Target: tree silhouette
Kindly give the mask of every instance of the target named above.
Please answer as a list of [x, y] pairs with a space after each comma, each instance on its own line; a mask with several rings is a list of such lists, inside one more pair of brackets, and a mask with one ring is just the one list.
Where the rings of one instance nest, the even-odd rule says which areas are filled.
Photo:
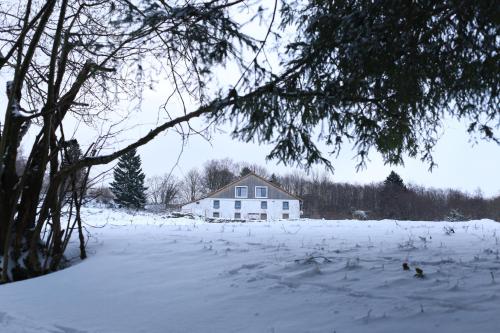
[[114, 180], [111, 184], [111, 190], [115, 196], [115, 202], [121, 207], [133, 208], [140, 209], [144, 208], [146, 201], [146, 187], [144, 187], [144, 182], [145, 176], [141, 168], [141, 160], [135, 149], [120, 157], [117, 165], [114, 170]]
[[408, 219], [408, 206], [409, 202], [407, 199], [407, 189], [401, 177], [396, 172], [392, 171], [384, 181], [380, 196], [381, 200], [380, 199], [379, 213], [383, 218], [402, 219]]

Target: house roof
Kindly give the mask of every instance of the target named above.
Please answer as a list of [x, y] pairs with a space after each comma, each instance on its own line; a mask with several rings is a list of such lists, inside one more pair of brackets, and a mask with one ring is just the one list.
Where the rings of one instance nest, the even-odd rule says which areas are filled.
[[287, 191], [281, 187], [258, 175], [253, 172], [251, 172], [247, 174], [238, 178], [230, 183], [224, 186], [219, 189], [212, 192], [198, 199], [188, 202], [183, 205], [185, 205], [214, 196], [216, 194], [221, 192], [243, 180], [251, 176], [253, 176], [263, 181], [269, 185], [277, 189], [298, 200], [302, 200], [299, 197]]

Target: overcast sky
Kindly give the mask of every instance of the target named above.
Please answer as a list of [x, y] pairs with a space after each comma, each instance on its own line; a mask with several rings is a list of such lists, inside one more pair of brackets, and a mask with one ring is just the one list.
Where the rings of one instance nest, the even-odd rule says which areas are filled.
[[[412, 183], [429, 187], [459, 189], [473, 193], [479, 188], [488, 197], [500, 195], [500, 147], [496, 143], [480, 140], [476, 142], [471, 140], [465, 125], [453, 120], [444, 122], [443, 134], [436, 147], [434, 157], [437, 165], [431, 173], [428, 165], [417, 159], [405, 158], [405, 166], [394, 166], [384, 165], [380, 156], [375, 152], [371, 152], [370, 158], [365, 169], [356, 171], [357, 161], [354, 152], [347, 143], [338, 157], [332, 156], [330, 159], [336, 170], [330, 176], [334, 181], [360, 184], [383, 181], [392, 170], [398, 172], [406, 183]], [[200, 136], [192, 136], [187, 142], [181, 154], [181, 140], [178, 134], [170, 132], [161, 135], [139, 150], [143, 163], [143, 169], [147, 176], [160, 175], [172, 172], [180, 178], [192, 168], [201, 168], [207, 160], [229, 158], [237, 162], [257, 163], [265, 167], [271, 172], [282, 174], [294, 171], [293, 167], [283, 165], [276, 160], [266, 161], [265, 157], [273, 147], [269, 145], [260, 145], [256, 143], [246, 143], [231, 139], [230, 128], [226, 126], [211, 134], [212, 138], [208, 141]], [[144, 125], [127, 131], [120, 137], [120, 141], [110, 147], [110, 151], [117, 149], [146, 133], [153, 126], [164, 95], [160, 86], [156, 91], [147, 92], [141, 111], [134, 112], [125, 127], [131, 127], [136, 122]], [[93, 133], [80, 125], [77, 136], [83, 147], [94, 139]], [[5, 99], [1, 98], [0, 103], [2, 120], [5, 107]], [[25, 152], [29, 151], [30, 142], [29, 138], [25, 142]], [[318, 166], [313, 169], [318, 172], [325, 172], [324, 167]], [[31, 138], [35, 136], [38, 128], [32, 126]], [[325, 146], [321, 146], [326, 155], [328, 150]]]
[[[429, 187], [461, 189], [473, 193], [479, 188], [489, 197], [500, 195], [500, 146], [495, 143], [486, 141], [472, 142], [466, 131], [466, 125], [453, 121], [445, 121], [443, 128], [443, 134], [435, 149], [434, 156], [437, 166], [431, 173], [428, 169], [429, 165], [418, 160], [406, 158], [406, 165], [397, 167], [384, 165], [379, 155], [372, 151], [366, 168], [357, 172], [356, 167], [355, 153], [349, 145], [345, 145], [340, 155], [331, 159], [336, 171], [330, 176], [335, 182], [366, 183], [383, 181], [392, 170], [398, 172], [406, 183], [413, 183]], [[209, 159], [230, 158], [238, 162], [256, 163], [266, 167], [269, 171], [281, 174], [293, 171], [292, 167], [286, 167], [276, 161], [266, 161], [265, 158], [272, 146], [255, 143], [245, 143], [232, 140], [229, 134], [230, 128], [226, 127], [220, 132], [213, 133], [210, 142], [198, 136], [191, 137], [176, 164], [181, 148], [180, 136], [172, 132], [161, 135], [152, 142], [139, 149], [143, 163], [143, 169], [147, 176], [169, 173], [173, 168], [173, 173], [181, 177], [191, 168], [200, 167]], [[128, 130], [119, 138], [123, 140], [110, 147], [110, 151], [117, 149], [146, 133], [154, 126], [157, 119], [158, 109], [168, 95], [168, 86], [161, 83], [152, 91], [146, 91], [141, 111], [134, 112], [128, 122], [123, 125], [127, 129], [137, 123], [144, 124], [140, 127]], [[227, 68], [223, 74], [218, 73], [215, 83], [222, 81], [235, 83], [240, 75]], [[78, 132], [79, 141], [83, 146], [93, 141], [93, 133], [80, 125]], [[0, 98], [0, 115], [3, 121], [6, 99], [3, 93]], [[0, 77], [0, 83], [3, 87], [8, 78], [5, 74]], [[178, 104], [173, 103], [168, 110], [177, 113]], [[25, 151], [29, 151], [29, 135], [25, 143]], [[36, 135], [37, 130], [34, 126], [30, 136]], [[125, 109], [131, 105], [123, 104], [118, 108]], [[320, 172], [324, 171], [323, 167], [319, 166], [315, 169]], [[325, 154], [327, 149], [323, 146]], [[67, 129], [67, 134], [72, 131]]]
[[[331, 176], [333, 180], [340, 182], [359, 183], [379, 182], [385, 179], [392, 169], [398, 172], [406, 183], [413, 183], [429, 187], [461, 189], [470, 192], [474, 192], [479, 188], [483, 191], [484, 195], [490, 197], [500, 194], [500, 148], [496, 143], [481, 141], [477, 143], [470, 142], [470, 137], [466, 132], [464, 126], [454, 121], [448, 121], [445, 126], [445, 133], [436, 147], [434, 155], [437, 165], [431, 173], [427, 164], [415, 159], [406, 159], [405, 166], [396, 167], [384, 165], [378, 154], [372, 153], [366, 168], [357, 172], [356, 167], [355, 152], [346, 145], [339, 157], [330, 157], [336, 171]], [[230, 158], [236, 161], [242, 161], [261, 164], [272, 172], [281, 173], [291, 172], [294, 168], [286, 167], [274, 160], [266, 162], [265, 157], [271, 151], [271, 146], [254, 143], [248, 143], [232, 140], [229, 134], [225, 133], [213, 134], [212, 140], [208, 142], [200, 137], [192, 137], [186, 145], [178, 163], [174, 170], [174, 174], [181, 176], [194, 167], [201, 167], [204, 162], [210, 159]], [[175, 166], [175, 162], [180, 151], [178, 135], [166, 135], [160, 137], [139, 150], [143, 161], [143, 169], [148, 175], [168, 173]], [[325, 168], [318, 166], [315, 170], [323, 172]]]

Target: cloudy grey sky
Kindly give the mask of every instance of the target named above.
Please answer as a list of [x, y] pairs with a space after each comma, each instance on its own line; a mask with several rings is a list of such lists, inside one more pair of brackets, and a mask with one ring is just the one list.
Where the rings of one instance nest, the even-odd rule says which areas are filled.
[[[455, 121], [444, 121], [442, 136], [435, 150], [434, 157], [438, 166], [429, 172], [429, 165], [418, 160], [406, 158], [405, 165], [396, 167], [383, 164], [380, 155], [373, 151], [366, 168], [356, 172], [355, 152], [346, 144], [338, 157], [330, 157], [336, 171], [330, 175], [332, 179], [339, 182], [360, 183], [378, 182], [384, 180], [391, 170], [398, 172], [405, 181], [430, 187], [459, 189], [474, 193], [479, 187], [486, 197], [500, 195], [500, 146], [493, 142], [473, 141], [466, 131], [466, 124]], [[270, 145], [260, 145], [256, 143], [248, 143], [232, 140], [229, 134], [231, 129], [227, 127], [220, 132], [212, 134], [212, 140], [208, 142], [200, 137], [192, 137], [185, 147], [177, 165], [175, 163], [180, 150], [178, 136], [170, 134], [164, 135], [140, 150], [144, 165], [144, 171], [149, 175], [167, 173], [174, 167], [174, 174], [182, 177], [189, 169], [202, 166], [204, 162], [210, 159], [230, 158], [237, 161], [261, 164], [272, 172], [283, 173], [294, 171], [291, 167], [284, 166], [277, 161], [266, 161], [265, 158], [272, 148]], [[236, 81], [239, 76], [227, 68], [223, 73], [218, 73], [218, 84]], [[153, 103], [161, 103], [157, 98], [162, 95], [157, 93], [145, 98], [151, 103], [148, 107], [153, 108]], [[271, 43], [278, 47], [285, 42], [283, 33], [281, 40], [273, 40]], [[258, 30], [263, 35], [266, 31], [265, 27], [250, 26], [249, 29]], [[264, 0], [268, 8], [272, 8], [274, 1]], [[318, 166], [315, 171], [323, 172], [325, 168]], [[274, 67], [279, 62], [271, 60]], [[322, 146], [325, 153], [329, 150]]]
[[[479, 187], [487, 197], [500, 195], [500, 147], [496, 143], [483, 141], [473, 142], [466, 131], [466, 125], [453, 121], [444, 121], [443, 134], [435, 149], [434, 158], [438, 165], [431, 173], [428, 169], [428, 165], [417, 160], [407, 158], [405, 166], [396, 167], [384, 165], [379, 155], [372, 151], [366, 168], [356, 172], [355, 152], [346, 144], [338, 157], [330, 157], [336, 171], [330, 175], [335, 182], [366, 183], [382, 181], [393, 170], [399, 173], [407, 183], [413, 183], [429, 187], [461, 189], [470, 192], [475, 192]], [[166, 174], [171, 171], [181, 178], [190, 168], [200, 167], [209, 159], [230, 158], [238, 162], [256, 163], [266, 167], [269, 171], [282, 174], [293, 171], [293, 168], [284, 166], [277, 161], [266, 161], [265, 158], [272, 146], [255, 143], [245, 143], [232, 140], [229, 134], [230, 128], [226, 127], [212, 133], [210, 142], [198, 136], [191, 137], [184, 148], [177, 163], [177, 159], [181, 150], [181, 141], [179, 135], [171, 132], [161, 135], [152, 142], [139, 149], [143, 162], [143, 168], [147, 176]], [[169, 93], [168, 85], [160, 82], [153, 91], [146, 91], [141, 111], [134, 111], [128, 121], [122, 125], [127, 129], [112, 146], [108, 150], [116, 150], [145, 133], [156, 124], [159, 107], [165, 100]], [[213, 84], [234, 84], [240, 75], [229, 68], [218, 73]], [[77, 135], [82, 146], [92, 142], [95, 132], [79, 125]], [[6, 98], [4, 94], [0, 99], [0, 116], [3, 120]], [[179, 112], [179, 103], [173, 103], [168, 110], [174, 113]], [[9, 75], [0, 76], [0, 84], [4, 87]], [[71, 132], [71, 120], [65, 124], [67, 133]], [[132, 107], [124, 103], [118, 108], [125, 109]], [[29, 138], [25, 144], [25, 151], [29, 151]], [[325, 168], [318, 166], [315, 171], [323, 172]], [[139, 122], [143, 126], [131, 128]], [[35, 127], [30, 136], [36, 135]], [[262, 34], [266, 29], [260, 28]], [[327, 149], [322, 145], [326, 154]], [[72, 127], [78, 126], [74, 122]]]
[[[330, 176], [334, 181], [360, 184], [383, 181], [392, 169], [399, 173], [406, 183], [413, 183], [428, 187], [461, 189], [472, 193], [480, 189], [486, 197], [500, 195], [500, 146], [493, 142], [471, 140], [465, 125], [454, 120], [444, 121], [443, 134], [435, 149], [434, 156], [437, 165], [431, 173], [429, 166], [417, 159], [406, 158], [404, 166], [394, 166], [384, 165], [381, 158], [376, 152], [372, 152], [366, 168], [356, 171], [357, 161], [354, 152], [347, 143], [338, 157], [329, 157], [336, 170]], [[186, 142], [181, 155], [182, 143], [179, 134], [172, 132], [162, 134], [139, 150], [143, 163], [143, 169], [147, 176], [160, 175], [171, 172], [180, 178], [192, 168], [201, 168], [207, 160], [229, 158], [237, 162], [246, 162], [259, 164], [265, 167], [271, 172], [282, 174], [294, 171], [293, 167], [283, 165], [276, 160], [266, 161], [266, 156], [273, 146], [256, 143], [246, 143], [232, 139], [230, 135], [230, 127], [226, 126], [211, 131], [211, 141], [199, 136], [193, 136]], [[148, 132], [156, 123], [159, 108], [165, 95], [163, 85], [159, 85], [155, 91], [146, 92], [141, 111], [132, 112], [130, 119], [123, 124], [123, 128], [128, 128], [118, 139], [116, 143], [109, 146], [108, 152], [120, 148]], [[93, 140], [95, 132], [82, 125], [73, 124], [80, 143], [84, 146]], [[5, 99], [1, 98], [0, 104], [2, 120], [5, 107]], [[326, 172], [323, 166], [316, 166], [313, 171]], [[29, 151], [30, 139], [25, 141], [25, 152]], [[31, 136], [36, 135], [37, 128], [33, 126]], [[174, 103], [169, 109], [174, 110], [179, 106]], [[329, 149], [320, 145], [326, 155]], [[67, 133], [72, 132], [71, 127], [67, 124]], [[97, 168], [100, 172], [111, 166]], [[201, 128], [200, 123], [195, 121], [195, 127]], [[143, 124], [135, 128], [135, 124]]]
[[[429, 187], [461, 189], [470, 192], [474, 192], [479, 188], [483, 191], [484, 195], [490, 197], [500, 194], [500, 148], [496, 143], [481, 141], [475, 143], [470, 141], [470, 136], [466, 133], [465, 126], [455, 121], [449, 121], [445, 123], [444, 133], [435, 150], [434, 157], [438, 166], [430, 172], [427, 164], [415, 159], [406, 159], [405, 166], [396, 167], [384, 165], [380, 156], [373, 152], [366, 168], [357, 172], [356, 167], [355, 153], [347, 144], [337, 158], [330, 157], [336, 171], [330, 176], [334, 181], [354, 183], [366, 183], [382, 181], [393, 170], [399, 173], [405, 181]], [[163, 135], [139, 150], [142, 158], [144, 171], [149, 175], [168, 173], [175, 165], [174, 174], [181, 176], [193, 167], [201, 167], [204, 162], [210, 159], [230, 158], [236, 161], [242, 161], [261, 164], [272, 172], [281, 173], [291, 172], [294, 168], [286, 167], [274, 160], [266, 162], [265, 158], [272, 146], [255, 143], [246, 143], [233, 140], [228, 133], [216, 133], [209, 143], [201, 137], [193, 137], [189, 140], [184, 149], [177, 166], [175, 162], [180, 151], [179, 142], [179, 136], [170, 134]], [[323, 167], [319, 166], [315, 169], [320, 172], [324, 171]]]

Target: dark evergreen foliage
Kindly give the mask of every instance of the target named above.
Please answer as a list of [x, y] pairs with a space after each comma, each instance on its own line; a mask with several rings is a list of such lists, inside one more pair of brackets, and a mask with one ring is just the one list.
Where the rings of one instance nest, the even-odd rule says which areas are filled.
[[114, 170], [114, 180], [111, 184], [111, 190], [115, 197], [115, 202], [121, 207], [140, 209], [144, 208], [146, 201], [146, 188], [144, 185], [145, 176], [141, 168], [141, 160], [135, 149], [120, 157], [117, 165]]
[[353, 142], [362, 165], [370, 150], [377, 150], [388, 164], [401, 164], [404, 156], [419, 157], [434, 166], [431, 152], [439, 136], [442, 118], [448, 117], [468, 121], [470, 131], [500, 143], [495, 133], [500, 123], [499, 98], [500, 85], [499, 28], [500, 7], [495, 0], [477, 1], [357, 1], [352, 0], [340, 1], [311, 0], [307, 1], [283, 1], [281, 22], [284, 28], [290, 27], [297, 33], [294, 41], [288, 45], [282, 74], [233, 107], [229, 120], [237, 120], [234, 135], [246, 141], [257, 140], [275, 143], [269, 157], [288, 163], [297, 162], [306, 166], [319, 162], [330, 163], [315, 143], [320, 140], [331, 147], [330, 152], [337, 153], [345, 141]]
[[406, 189], [406, 187], [401, 177], [396, 172], [392, 171], [391, 172], [388, 177], [384, 180], [384, 185], [388, 187], [392, 187], [402, 189]]
[[276, 185], [276, 186], [280, 186], [280, 183], [277, 175], [273, 173], [270, 178], [269, 181]]
[[249, 167], [244, 166], [246, 167], [243, 167], [240, 173], [240, 177], [242, 177], [253, 172], [252, 171]]
[[[133, 149], [149, 142], [166, 130], [180, 126], [197, 117], [207, 116], [209, 121], [231, 121], [237, 125], [234, 135], [244, 140], [269, 142], [275, 146], [269, 155], [286, 163], [296, 162], [307, 166], [319, 162], [330, 163], [316, 145], [318, 139], [326, 142], [335, 154], [346, 140], [353, 142], [363, 162], [370, 149], [379, 151], [387, 163], [402, 163], [402, 156], [419, 156], [433, 164], [431, 152], [439, 134], [441, 120], [446, 117], [469, 120], [469, 132], [476, 132], [498, 142], [494, 132], [499, 125], [499, 28], [500, 7], [496, 1], [391, 1], [324, 1], [282, 1], [280, 17], [273, 11], [271, 23], [279, 21], [296, 35], [283, 54], [282, 73], [269, 72], [265, 44], [276, 31], [273, 25], [264, 39], [245, 28], [238, 11], [243, 10], [256, 20], [263, 17], [264, 9], [257, 2], [217, 0], [213, 1], [101, 1], [86, 3], [53, 0], [20, 2], [10, 0], [0, 11], [1, 46], [0, 69], [8, 82], [6, 110], [0, 135], [0, 253], [3, 257], [1, 281], [12, 280], [10, 269], [25, 260], [31, 277], [57, 268], [71, 233], [65, 232], [60, 219], [61, 198], [59, 189], [70, 181], [79, 170], [111, 162]], [[106, 136], [96, 137], [78, 159], [63, 157], [65, 119], [72, 117], [111, 128], [110, 120], [119, 114], [116, 96], [122, 96], [132, 101], [141, 100], [144, 88], [153, 86], [162, 77], [174, 78], [176, 96], [183, 99], [187, 93], [198, 102], [194, 110], [185, 110], [182, 116], [167, 119], [140, 138], [132, 138], [131, 144], [104, 155], [101, 149]], [[214, 72], [227, 65], [244, 69], [234, 87], [212, 86]], [[18, 174], [18, 151], [27, 132], [36, 139], [23, 166], [23, 175]], [[53, 230], [52, 241], [38, 247], [48, 226]], [[80, 200], [79, 194], [71, 196], [75, 208]], [[68, 214], [80, 226], [80, 215]], [[197, 188], [191, 188], [190, 197], [198, 196]], [[253, 52], [254, 61], [248, 62], [248, 51]], [[220, 179], [227, 180], [231, 174], [226, 171]], [[141, 206], [142, 196], [137, 193], [137, 205]]]
[[[62, 143], [62, 151], [61, 166], [63, 167], [67, 166], [76, 161], [82, 156], [82, 154], [79, 143], [76, 139], [72, 139]], [[83, 169], [73, 172], [69, 178], [65, 180], [59, 190], [61, 198], [67, 198], [72, 195], [72, 190], [81, 188], [84, 175], [85, 173]]]
[[63, 153], [62, 162], [63, 166], [67, 166], [76, 161], [80, 158], [82, 154], [79, 143], [76, 139], [74, 139], [67, 141], [63, 142]]
[[396, 172], [392, 171], [384, 181], [380, 194], [380, 202], [379, 207], [380, 215], [386, 218], [401, 219], [409, 219], [408, 208], [409, 203], [407, 189], [401, 177]]

